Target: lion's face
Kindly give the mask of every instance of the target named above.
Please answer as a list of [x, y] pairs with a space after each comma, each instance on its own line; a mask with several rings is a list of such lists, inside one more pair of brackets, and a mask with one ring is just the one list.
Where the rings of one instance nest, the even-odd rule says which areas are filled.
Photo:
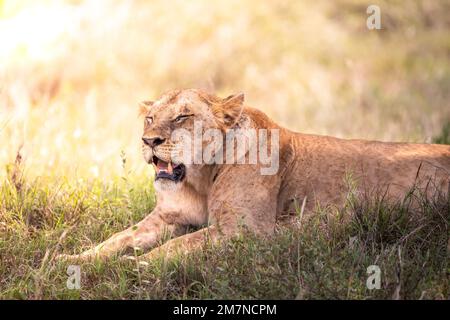
[[[224, 131], [235, 124], [242, 112], [243, 106], [243, 94], [235, 95], [222, 99], [199, 90], [190, 89], [172, 91], [165, 94], [155, 102], [144, 101], [141, 105], [141, 113], [144, 117], [144, 132], [142, 137], [144, 158], [146, 162], [153, 165], [156, 172], [155, 185], [168, 186], [172, 187], [182, 182], [190, 175], [190, 171], [195, 170], [191, 162], [182, 160], [186, 153], [186, 144], [181, 139], [184, 135], [188, 135], [192, 138], [191, 143], [195, 144], [195, 136], [199, 134], [199, 128], [202, 134], [208, 129], [213, 129]], [[196, 148], [193, 144], [190, 152], [191, 156], [195, 157]], [[202, 140], [202, 147], [207, 142]]]

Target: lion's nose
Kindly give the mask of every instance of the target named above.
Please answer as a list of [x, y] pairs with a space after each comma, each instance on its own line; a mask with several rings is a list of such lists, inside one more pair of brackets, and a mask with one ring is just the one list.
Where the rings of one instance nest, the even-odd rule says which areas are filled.
[[153, 148], [161, 144], [166, 140], [164, 139], [159, 137], [151, 138], [143, 137], [142, 139], [144, 143], [145, 144]]

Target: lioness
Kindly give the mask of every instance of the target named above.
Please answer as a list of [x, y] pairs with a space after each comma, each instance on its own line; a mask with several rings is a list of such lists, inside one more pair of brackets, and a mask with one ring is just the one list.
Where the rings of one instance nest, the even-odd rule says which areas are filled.
[[[200, 90], [188, 89], [168, 92], [155, 102], [146, 101], [141, 104], [141, 112], [144, 118], [143, 151], [145, 161], [154, 166], [157, 204], [152, 213], [136, 225], [116, 234], [97, 246], [78, 255], [60, 255], [66, 259], [77, 259], [106, 258], [131, 248], [150, 249], [168, 236], [173, 239], [144, 254], [142, 258], [149, 258], [161, 253], [168, 255], [178, 252], [186, 252], [201, 247], [205, 240], [227, 239], [238, 233], [242, 226], [259, 234], [269, 234], [273, 231], [278, 217], [295, 212], [295, 204], [305, 201], [304, 214], [313, 212], [316, 204], [341, 206], [346, 196], [346, 177], [349, 173], [357, 183], [357, 190], [385, 190], [387, 196], [394, 200], [402, 196], [414, 185], [430, 189], [430, 185], [444, 193], [448, 192], [450, 165], [450, 145], [387, 143], [358, 140], [345, 140], [332, 137], [296, 133], [279, 126], [259, 110], [244, 106], [244, 94], [233, 95], [223, 99]], [[265, 129], [273, 139], [269, 154], [277, 156], [277, 171], [267, 174], [262, 174], [263, 165], [259, 162], [249, 164], [252, 140], [244, 143], [244, 159], [238, 163], [203, 162], [185, 163], [175, 159], [173, 150], [180, 146], [179, 141], [173, 138], [173, 132], [182, 130], [193, 135], [196, 121], [202, 125], [201, 134], [205, 133], [207, 129], [214, 129], [215, 137], [223, 140], [217, 149], [208, 149], [215, 155], [231, 147], [225, 143], [228, 136], [219, 133], [227, 133], [234, 129], [249, 130], [255, 132]], [[186, 234], [186, 226], [207, 226], [195, 232]], [[202, 139], [200, 146], [208, 148], [208, 139]]]

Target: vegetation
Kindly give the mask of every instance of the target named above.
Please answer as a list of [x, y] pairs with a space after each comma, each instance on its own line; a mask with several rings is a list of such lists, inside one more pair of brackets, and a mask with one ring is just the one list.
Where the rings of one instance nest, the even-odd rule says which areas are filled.
[[449, 144], [450, 146], [450, 121], [444, 125], [440, 134], [434, 137], [433, 142], [433, 143], [442, 144]]

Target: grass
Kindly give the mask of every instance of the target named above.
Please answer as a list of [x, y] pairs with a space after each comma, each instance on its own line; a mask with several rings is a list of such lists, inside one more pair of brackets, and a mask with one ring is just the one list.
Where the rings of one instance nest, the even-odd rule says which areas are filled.
[[[179, 256], [168, 262], [158, 260], [140, 263], [119, 261], [116, 257], [107, 262], [98, 261], [81, 264], [81, 290], [67, 290], [67, 265], [52, 260], [58, 252], [80, 252], [144, 217], [153, 208], [154, 200], [150, 177], [127, 176], [110, 183], [95, 181], [81, 185], [62, 180], [28, 182], [10, 172], [10, 177], [0, 188], [0, 297], [19, 299], [295, 299], [447, 299], [449, 294], [448, 271], [448, 254], [450, 211], [450, 200], [447, 196], [437, 195], [427, 199], [417, 190], [413, 190], [400, 202], [388, 205], [382, 197], [352, 194], [343, 208], [320, 208], [309, 218], [294, 217], [290, 224], [280, 223], [273, 237], [264, 239], [245, 232], [240, 237], [216, 246], [207, 245], [200, 251], [188, 256]], [[366, 289], [367, 268], [372, 264], [381, 268], [381, 290]]]
[[441, 133], [433, 138], [433, 143], [440, 144], [450, 144], [450, 122], [449, 120], [442, 128]]

